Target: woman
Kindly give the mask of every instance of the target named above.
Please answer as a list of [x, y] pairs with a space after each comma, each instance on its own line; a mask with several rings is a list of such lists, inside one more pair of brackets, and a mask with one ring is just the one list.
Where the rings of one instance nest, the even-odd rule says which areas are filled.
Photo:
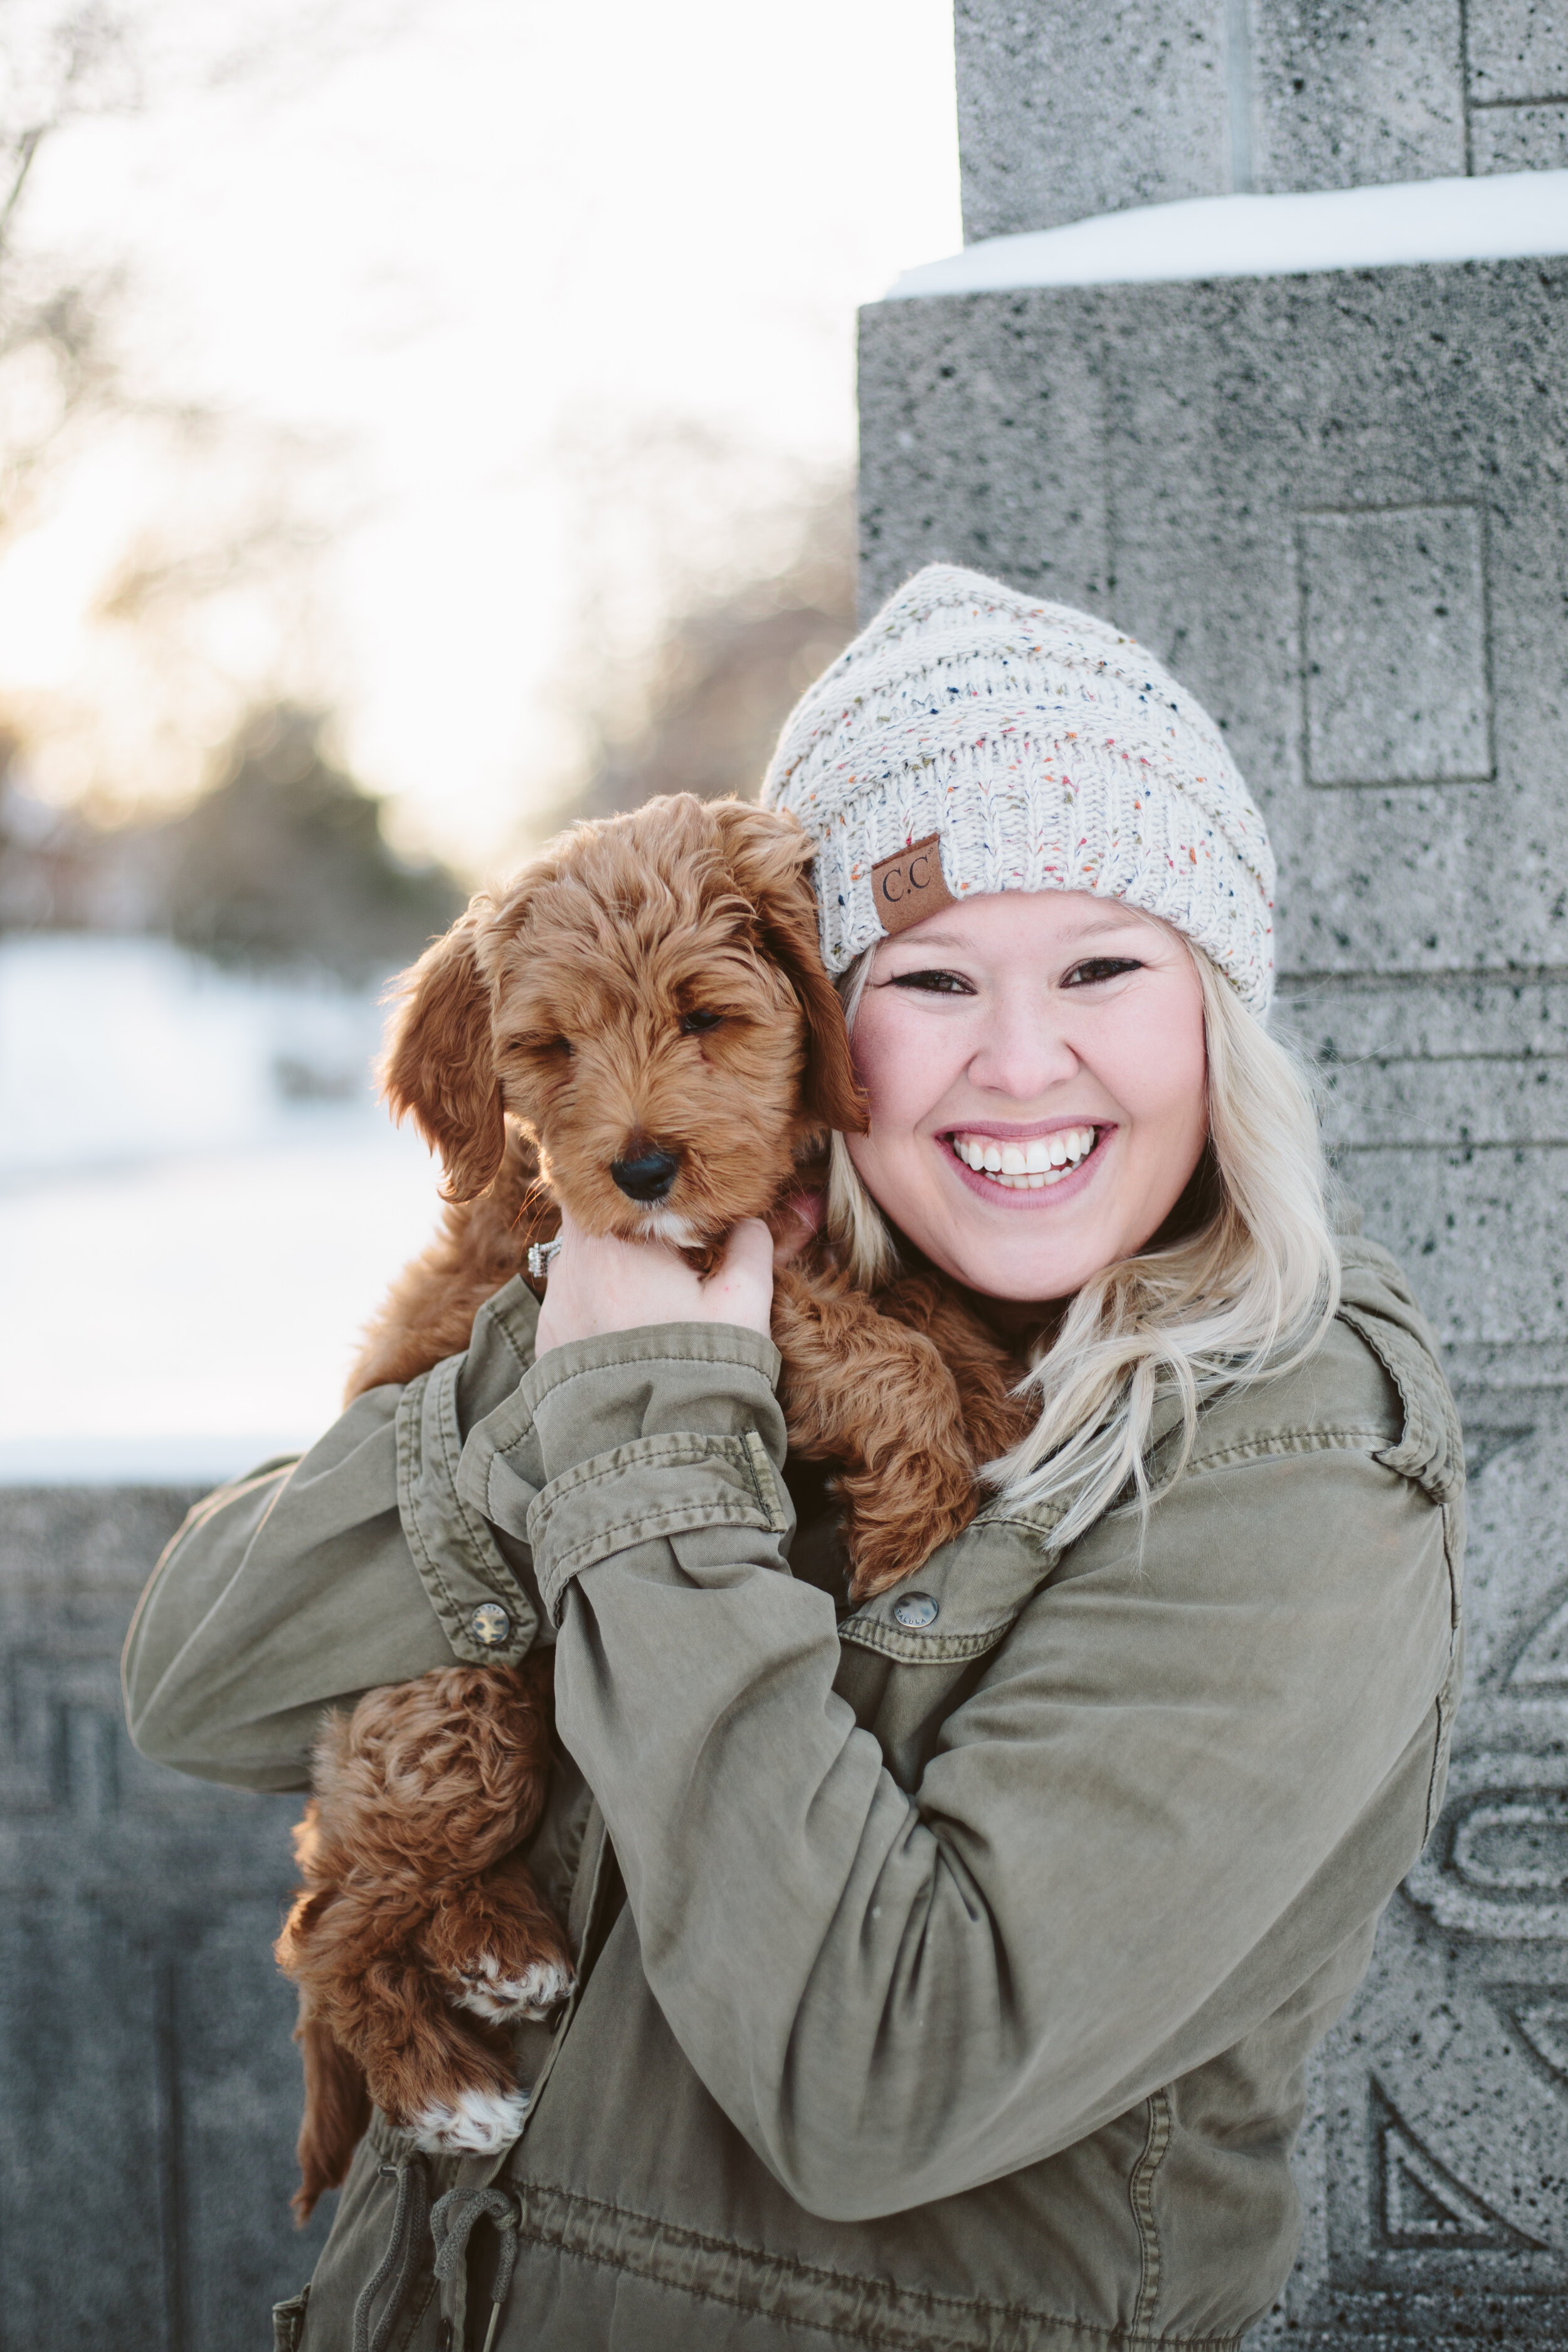
[[[521, 2029], [529, 2126], [503, 2158], [431, 2164], [374, 2118], [310, 2293], [279, 2313], [280, 2343], [675, 2352], [1232, 2344], [1279, 2293], [1298, 2230], [1288, 2158], [1301, 2110], [1301, 2062], [1364, 1972], [1380, 1909], [1417, 1853], [1440, 1800], [1458, 1664], [1459, 1439], [1426, 1329], [1392, 1260], [1330, 1230], [1310, 1093], [1261, 1023], [1271, 986], [1270, 859], [1261, 823], [1210, 721], [1141, 649], [1100, 623], [939, 566], [897, 595], [792, 716], [764, 791], [814, 834], [825, 957], [843, 983], [871, 1125], [836, 1144], [827, 1214], [867, 1279], [923, 1253], [1033, 1356], [1038, 1426], [989, 1476], [977, 1521], [907, 1584], [844, 1619], [832, 1504], [804, 1477], [786, 1489], [766, 1231], [746, 1226], [706, 1284], [665, 1250], [566, 1235], [542, 1309], [515, 1284], [483, 1312], [438, 1415], [426, 1383], [372, 1391], [296, 1468], [263, 1472], [198, 1510], [154, 1578], [126, 1654], [132, 1733], [149, 1755], [243, 1786], [300, 1788], [321, 1707], [446, 1662], [481, 1603], [554, 1635], [561, 1766], [533, 1862], [570, 1924], [584, 1984], [561, 2024]], [[535, 1486], [531, 1552], [465, 1500], [461, 1448], [483, 1421]], [[775, 1475], [740, 1478], [757, 1433]]]

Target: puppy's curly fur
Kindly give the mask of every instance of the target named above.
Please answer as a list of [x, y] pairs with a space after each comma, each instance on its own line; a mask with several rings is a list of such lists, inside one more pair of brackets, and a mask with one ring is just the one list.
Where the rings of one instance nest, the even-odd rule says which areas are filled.
[[[683, 794], [567, 835], [495, 898], [481, 896], [409, 973], [383, 1075], [387, 1099], [442, 1153], [449, 1206], [442, 1235], [398, 1281], [355, 1370], [349, 1393], [410, 1378], [468, 1344], [474, 1314], [556, 1227], [562, 1201], [587, 1232], [666, 1240], [706, 1272], [740, 1219], [773, 1213], [806, 1177], [826, 1131], [865, 1125], [841, 1008], [820, 960], [808, 839], [791, 817]], [[317, 1752], [315, 1801], [297, 1837], [304, 1885], [277, 1949], [300, 1987], [308, 2081], [299, 2210], [341, 2179], [363, 2123], [367, 2094], [433, 2150], [503, 2147], [521, 2118], [502, 2024], [570, 1993], [571, 1957], [515, 1852], [536, 1822], [547, 1786], [549, 1654], [521, 1668], [456, 1668], [365, 1696], [348, 1721], [330, 1721]], [[908, 1275], [868, 1297], [820, 1238], [776, 1280], [773, 1330], [785, 1366], [780, 1391], [792, 1453], [835, 1467], [858, 1601], [909, 1576], [973, 1516], [976, 1468], [1022, 1434], [1026, 1412], [1010, 1392], [1020, 1369], [945, 1280]]]

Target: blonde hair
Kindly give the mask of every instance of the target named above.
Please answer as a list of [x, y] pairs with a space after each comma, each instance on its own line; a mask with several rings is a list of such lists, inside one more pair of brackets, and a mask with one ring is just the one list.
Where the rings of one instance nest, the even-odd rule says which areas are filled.
[[[1193, 1450], [1200, 1405], [1222, 1392], [1289, 1370], [1313, 1350], [1339, 1304], [1339, 1265], [1331, 1225], [1331, 1182], [1321, 1146], [1314, 1081], [1309, 1066], [1249, 1012], [1202, 949], [1184, 940], [1201, 981], [1207, 1059], [1209, 1213], [1196, 1229], [1104, 1268], [1072, 1297], [1054, 1334], [1036, 1343], [1026, 1384], [1039, 1392], [1040, 1414], [1028, 1437], [981, 1474], [1005, 1501], [1051, 1517], [1053, 1547], [1064, 1549], [1118, 1504], [1146, 1509], [1180, 1477]], [[859, 1284], [874, 1289], [899, 1270], [895, 1238], [837, 1135], [833, 1136], [826, 1224]], [[851, 1029], [876, 950], [860, 955], [838, 982]], [[1157, 1485], [1150, 1477], [1157, 1409], [1175, 1405]]]

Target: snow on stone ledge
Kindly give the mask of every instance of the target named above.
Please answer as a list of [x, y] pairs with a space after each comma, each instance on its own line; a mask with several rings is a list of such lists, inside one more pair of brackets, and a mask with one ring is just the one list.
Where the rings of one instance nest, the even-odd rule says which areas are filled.
[[1051, 229], [983, 240], [955, 256], [905, 271], [889, 289], [889, 299], [1057, 286], [1186, 280], [1549, 256], [1568, 253], [1568, 169], [1284, 194], [1233, 194], [1127, 210]]

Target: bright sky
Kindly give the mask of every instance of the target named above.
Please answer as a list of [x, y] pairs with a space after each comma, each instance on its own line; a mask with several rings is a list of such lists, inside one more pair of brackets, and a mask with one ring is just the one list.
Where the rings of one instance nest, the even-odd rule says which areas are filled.
[[[275, 661], [339, 704], [346, 751], [363, 780], [396, 793], [407, 830], [477, 864], [501, 854], [569, 753], [562, 668], [595, 593], [618, 626], [649, 578], [647, 504], [683, 558], [725, 537], [726, 518], [799, 466], [826, 469], [853, 458], [853, 312], [902, 270], [960, 244], [950, 0], [795, 0], [786, 12], [738, 8], [732, 0], [604, 0], [594, 9], [497, 0], [343, 0], [321, 50], [310, 9], [291, 55], [285, 0], [224, 0], [224, 35], [286, 36], [262, 69], [214, 89], [204, 74], [214, 19], [178, 15], [187, 0], [148, 0], [144, 111], [76, 125], [40, 153], [26, 226], [30, 244], [131, 261], [136, 361], [168, 394], [202, 396], [316, 444], [302, 497], [333, 524], [312, 595], [282, 652], [245, 597], [215, 603], [209, 637], [236, 676]], [[123, 439], [89, 462], [47, 520], [0, 563], [0, 689], [46, 714], [96, 709], [91, 757], [108, 782], [169, 787], [190, 771], [150, 741], [144, 670], [87, 612], [126, 543], [174, 509], [195, 530], [216, 477], [178, 489], [147, 443]], [[697, 424], [730, 454], [677, 470], [624, 454]], [[80, 749], [41, 763], [42, 784], [58, 793], [87, 779]]]

